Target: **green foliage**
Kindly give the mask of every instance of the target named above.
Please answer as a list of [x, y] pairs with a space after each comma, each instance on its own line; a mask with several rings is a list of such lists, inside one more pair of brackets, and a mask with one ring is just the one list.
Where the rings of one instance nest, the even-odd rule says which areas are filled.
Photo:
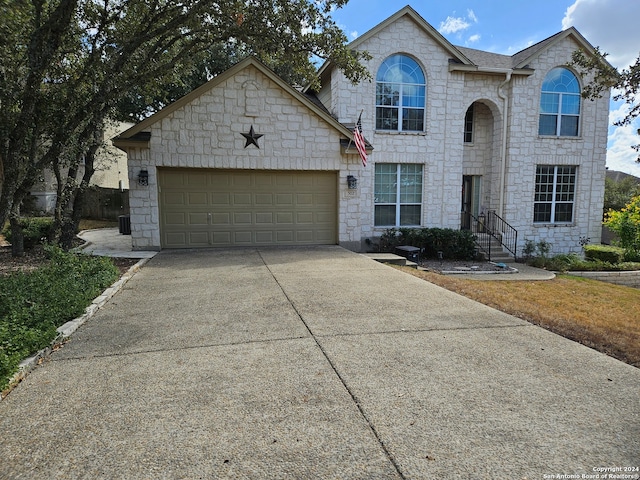
[[522, 254], [523, 258], [528, 260], [534, 258], [540, 257], [543, 258], [547, 258], [551, 248], [551, 243], [543, 240], [536, 242], [530, 239], [526, 239], [525, 244], [522, 250]]
[[604, 212], [607, 212], [611, 210], [622, 210], [635, 196], [640, 195], [640, 185], [635, 178], [630, 176], [618, 181], [616, 181], [608, 177], [605, 178]]
[[607, 262], [613, 264], [622, 262], [624, 258], [624, 249], [618, 247], [605, 245], [585, 245], [584, 249], [585, 257], [589, 260]]
[[49, 246], [45, 247], [50, 259], [49, 264], [35, 271], [27, 273], [19, 272], [0, 278], [0, 389], [4, 388], [22, 360], [48, 345], [57, 336], [56, 328], [66, 322], [83, 314], [86, 308], [103, 290], [118, 278], [118, 270], [110, 259], [105, 257], [92, 257], [67, 253], [56, 247]]
[[[613, 101], [624, 101], [628, 107], [626, 117], [613, 123], [617, 126], [630, 125], [640, 114], [640, 104], [637, 100], [640, 87], [640, 55], [636, 58], [635, 62], [627, 68], [618, 71], [606, 61], [607, 53], [601, 52], [597, 46], [593, 54], [581, 50], [575, 51], [572, 55], [570, 66], [577, 68], [584, 79], [591, 75], [591, 81], [583, 87], [582, 96], [593, 100], [609, 93], [613, 87], [615, 93], [613, 97]], [[640, 151], [640, 144], [630, 146], [636, 151]]]
[[437, 252], [443, 252], [443, 258], [448, 259], [470, 259], [474, 257], [475, 253], [475, 245], [473, 235], [470, 231], [438, 228], [404, 228], [396, 229], [387, 229], [380, 238], [378, 246], [380, 251], [393, 252], [396, 246], [403, 245], [415, 246], [422, 249], [422, 255], [426, 258], [437, 258]]
[[[20, 220], [20, 224], [23, 230], [25, 248], [32, 248], [36, 245], [44, 243], [47, 239], [53, 223], [53, 218], [49, 217], [22, 217]], [[7, 223], [2, 232], [8, 242], [11, 242], [12, 233], [11, 229]]]
[[600, 259], [582, 259], [578, 254], [561, 254], [550, 257], [534, 257], [529, 259], [526, 263], [532, 266], [549, 270], [562, 272], [573, 271], [621, 271], [640, 270], [640, 262], [613, 262]]
[[640, 251], [640, 194], [631, 200], [628, 204], [619, 211], [611, 210], [607, 212], [604, 223], [610, 230], [617, 234], [620, 240], [620, 246], [634, 255]]

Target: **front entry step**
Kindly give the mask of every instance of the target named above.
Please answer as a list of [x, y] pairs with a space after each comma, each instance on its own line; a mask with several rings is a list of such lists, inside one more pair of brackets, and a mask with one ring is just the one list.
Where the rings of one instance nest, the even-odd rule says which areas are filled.
[[417, 268], [418, 264], [409, 260], [405, 257], [397, 255], [390, 253], [365, 253], [363, 255], [381, 263], [387, 263], [395, 265], [404, 266], [408, 266], [413, 268]]

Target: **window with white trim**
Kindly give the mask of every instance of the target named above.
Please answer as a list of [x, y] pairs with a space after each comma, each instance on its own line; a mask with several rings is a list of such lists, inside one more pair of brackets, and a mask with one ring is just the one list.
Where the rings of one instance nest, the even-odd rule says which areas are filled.
[[467, 110], [465, 115], [464, 126], [464, 143], [473, 143], [473, 131], [474, 109], [474, 104], [471, 104]]
[[575, 199], [576, 181], [576, 166], [556, 166], [538, 165], [536, 171], [536, 176], [534, 206], [534, 223], [571, 223], [573, 220], [573, 215]]
[[422, 212], [423, 165], [419, 164], [393, 164], [375, 163], [374, 216], [374, 225], [389, 227], [412, 226], [421, 226]]
[[410, 57], [398, 54], [387, 58], [379, 68], [376, 78], [376, 130], [405, 131], [424, 131], [426, 85], [424, 73], [418, 63]]
[[578, 136], [581, 102], [580, 86], [577, 78], [569, 69], [559, 67], [551, 70], [546, 76], [542, 86], [540, 105], [539, 135], [560, 136]]

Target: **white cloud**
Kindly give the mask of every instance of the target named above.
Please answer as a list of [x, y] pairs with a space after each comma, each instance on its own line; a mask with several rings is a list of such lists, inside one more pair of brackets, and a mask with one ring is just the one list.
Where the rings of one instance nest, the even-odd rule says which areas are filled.
[[353, 31], [349, 33], [349, 37], [351, 40], [355, 40], [359, 35], [358, 31]]
[[448, 34], [455, 33], [460, 31], [465, 30], [472, 25], [463, 18], [459, 17], [452, 17], [448, 16], [445, 21], [440, 24], [439, 32], [443, 34]]
[[[640, 30], [637, 26], [637, 20], [640, 16], [640, 2], [625, 0], [576, 0], [568, 8], [562, 21], [563, 30], [573, 25], [594, 46], [599, 46], [601, 51], [609, 53], [607, 60], [617, 68], [625, 68], [635, 61], [640, 52]], [[631, 125], [620, 127], [613, 127], [612, 123], [623, 118], [627, 108], [624, 104], [612, 102], [607, 153], [607, 166], [612, 170], [617, 170], [640, 176], [640, 164], [634, 162], [639, 155], [630, 146], [640, 143], [640, 138], [637, 134], [637, 130], [640, 126], [640, 118]]]
[[478, 23], [478, 19], [473, 10], [469, 9], [468, 8], [466, 17], [447, 16], [446, 20], [440, 23], [439, 32], [445, 35], [460, 32], [465, 30], [472, 26], [472, 24]]
[[475, 35], [470, 36], [468, 40], [469, 43], [473, 43], [478, 42], [481, 38], [482, 37], [478, 34], [473, 34]]
[[637, 133], [640, 126], [640, 119], [637, 119], [629, 125], [618, 127], [613, 126], [614, 122], [620, 120], [625, 116], [628, 109], [626, 104], [619, 102], [610, 112], [609, 118], [610, 124], [607, 152], [607, 167], [611, 170], [622, 171], [640, 177], [640, 164], [636, 163], [639, 154], [633, 150], [630, 146], [640, 143], [640, 137]]
[[567, 10], [562, 21], [563, 30], [573, 25], [595, 46], [599, 46], [602, 51], [609, 53], [608, 59], [611, 64], [619, 68], [626, 68], [637, 58], [640, 51], [640, 30], [637, 24], [640, 13], [640, 2], [625, 0], [576, 0]]

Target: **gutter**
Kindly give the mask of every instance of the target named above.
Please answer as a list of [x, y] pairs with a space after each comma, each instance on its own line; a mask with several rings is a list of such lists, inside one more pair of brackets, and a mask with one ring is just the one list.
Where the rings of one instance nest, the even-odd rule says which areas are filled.
[[510, 69], [502, 72], [505, 74], [505, 79], [499, 86], [497, 92], [498, 96], [503, 100], [503, 130], [500, 156], [501, 160], [500, 181], [500, 185], [499, 190], [500, 194], [498, 214], [501, 218], [504, 218], [504, 203], [506, 179], [507, 149], [507, 142], [509, 110], [509, 100], [508, 96], [503, 89], [511, 81], [513, 70]]

